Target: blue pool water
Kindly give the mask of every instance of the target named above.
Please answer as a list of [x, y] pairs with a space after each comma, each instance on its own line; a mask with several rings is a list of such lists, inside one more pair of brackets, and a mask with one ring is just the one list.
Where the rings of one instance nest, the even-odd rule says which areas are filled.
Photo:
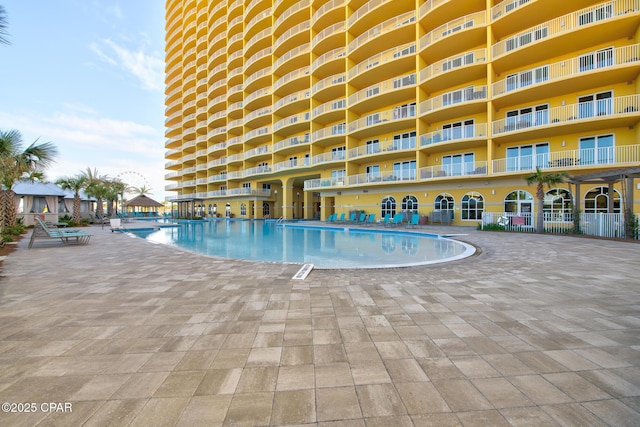
[[168, 227], [157, 230], [132, 230], [134, 234], [153, 242], [170, 245], [191, 251], [217, 257], [268, 262], [297, 263], [312, 263], [317, 269], [382, 268], [417, 265], [442, 262], [466, 257], [476, 252], [472, 246], [456, 241], [416, 232], [339, 227], [327, 227], [296, 224], [276, 224], [272, 222], [235, 220], [188, 221], [176, 227]]

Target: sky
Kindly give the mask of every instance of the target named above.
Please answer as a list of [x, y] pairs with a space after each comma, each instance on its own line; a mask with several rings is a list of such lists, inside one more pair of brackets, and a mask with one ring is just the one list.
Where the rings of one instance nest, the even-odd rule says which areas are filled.
[[34, 142], [53, 142], [59, 151], [55, 164], [45, 171], [48, 180], [53, 181], [60, 177], [73, 176], [89, 168], [112, 178], [121, 177], [128, 185], [150, 187], [150, 197], [163, 202], [165, 196], [164, 163], [164, 12], [165, 0], [0, 0], [6, 12], [9, 45], [0, 45], [0, 130], [5, 131], [16, 129], [21, 132], [25, 147]]

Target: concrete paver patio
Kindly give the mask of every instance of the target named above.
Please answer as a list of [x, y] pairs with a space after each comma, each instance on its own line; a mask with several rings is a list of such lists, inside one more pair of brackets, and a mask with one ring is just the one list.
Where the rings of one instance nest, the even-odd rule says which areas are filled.
[[304, 280], [291, 280], [300, 266], [214, 259], [92, 226], [92, 240], [88, 246], [63, 246], [59, 242], [39, 240], [27, 251], [28, 238], [4, 261], [0, 281], [0, 402], [15, 403], [14, 410], [34, 409], [29, 413], [0, 412], [0, 426], [104, 426], [250, 426], [273, 425], [363, 426], [640, 425], [640, 244], [559, 236], [481, 232], [468, 228], [426, 227], [426, 231], [464, 233], [458, 238], [481, 248], [477, 256], [446, 264], [381, 270], [315, 270]]

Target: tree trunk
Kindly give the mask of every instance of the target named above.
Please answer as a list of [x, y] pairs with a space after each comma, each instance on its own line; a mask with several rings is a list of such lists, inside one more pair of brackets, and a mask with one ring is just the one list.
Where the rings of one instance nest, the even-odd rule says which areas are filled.
[[538, 233], [544, 233], [544, 189], [543, 185], [539, 182], [537, 189], [538, 211], [537, 210], [536, 231]]
[[81, 201], [80, 196], [76, 194], [74, 198], [73, 207], [73, 220], [76, 224], [80, 224], [81, 220]]
[[0, 190], [0, 230], [1, 232], [4, 227], [5, 223], [5, 212], [6, 214], [5, 204], [6, 190]]
[[96, 212], [100, 217], [104, 217], [104, 212], [103, 201], [101, 198], [97, 198], [97, 201]]
[[5, 222], [4, 226], [14, 226], [17, 221], [17, 214], [14, 200], [15, 196], [15, 192], [10, 189], [4, 192], [4, 208], [5, 210], [4, 214]]

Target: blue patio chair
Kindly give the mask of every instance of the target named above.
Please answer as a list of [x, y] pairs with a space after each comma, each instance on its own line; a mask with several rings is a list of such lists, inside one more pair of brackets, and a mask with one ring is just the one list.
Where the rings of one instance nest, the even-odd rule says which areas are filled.
[[413, 213], [410, 220], [406, 225], [407, 229], [409, 227], [414, 228], [418, 226], [419, 222], [419, 214], [417, 213]]
[[345, 213], [341, 213], [340, 217], [339, 218], [338, 220], [337, 218], [337, 222], [345, 222], [345, 215], [346, 215]]
[[366, 219], [363, 224], [364, 225], [374, 225], [375, 223], [375, 214], [370, 214]]

